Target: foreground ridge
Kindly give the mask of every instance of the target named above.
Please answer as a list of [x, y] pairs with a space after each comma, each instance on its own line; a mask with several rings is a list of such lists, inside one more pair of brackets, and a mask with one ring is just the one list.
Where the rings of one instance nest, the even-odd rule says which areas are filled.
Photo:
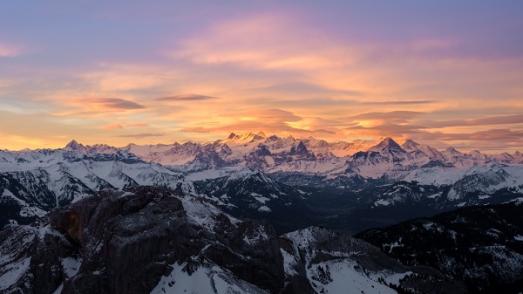
[[141, 187], [125, 192], [103, 192], [51, 213], [49, 219], [33, 225], [10, 225], [0, 232], [0, 276], [2, 292], [72, 293], [183, 293], [190, 290], [200, 293], [339, 293], [340, 289], [354, 289], [365, 292], [395, 293], [395, 289], [426, 293], [440, 293], [443, 286], [457, 293], [464, 292], [462, 285], [429, 268], [406, 267], [386, 256], [373, 246], [342, 233], [335, 233], [319, 228], [308, 228], [279, 237], [271, 227], [237, 219], [226, 214], [200, 197], [177, 193], [163, 188]]

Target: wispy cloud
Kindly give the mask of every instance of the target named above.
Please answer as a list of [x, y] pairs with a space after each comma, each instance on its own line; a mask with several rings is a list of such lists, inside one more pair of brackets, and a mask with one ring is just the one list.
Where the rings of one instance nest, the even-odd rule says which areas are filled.
[[279, 109], [248, 109], [237, 114], [234, 119], [222, 122], [208, 123], [203, 128], [200, 123], [198, 126], [191, 126], [180, 129], [182, 130], [180, 131], [198, 133], [217, 133], [215, 132], [226, 133], [232, 131], [244, 132], [247, 131], [263, 131], [275, 133], [308, 133], [323, 132], [323, 130], [314, 130], [297, 127], [292, 124], [302, 120], [303, 118], [291, 112]]
[[157, 98], [156, 100], [161, 101], [171, 102], [190, 101], [198, 101], [211, 100], [218, 99], [217, 97], [204, 95], [192, 94], [185, 94], [181, 95], [178, 95], [162, 97]]
[[285, 99], [277, 98], [268, 98], [261, 100], [254, 100], [253, 103], [258, 104], [287, 105], [285, 106], [309, 106], [321, 107], [344, 106], [355, 106], [359, 107], [370, 106], [408, 106], [425, 105], [437, 103], [436, 101], [430, 100], [410, 100], [400, 101], [396, 100], [378, 101], [364, 101], [351, 99], [322, 97], [322, 98]]
[[368, 105], [400, 105], [398, 106], [405, 105], [413, 105], [430, 104], [437, 103], [437, 101], [433, 100], [386, 100], [384, 101], [372, 101], [360, 102], [361, 104]]
[[58, 109], [52, 113], [54, 115], [65, 119], [70, 118], [79, 119], [77, 118], [90, 119], [100, 119], [105, 117], [109, 113], [114, 115], [111, 120], [124, 117], [137, 112], [145, 112], [149, 109], [142, 103], [125, 98], [101, 97], [72, 97], [64, 96], [55, 98], [54, 102], [60, 105]]
[[470, 140], [473, 141], [496, 141], [499, 143], [514, 142], [514, 141], [518, 142], [523, 143], [523, 130], [499, 129], [488, 129], [488, 130], [469, 133], [454, 133], [448, 134], [442, 133], [438, 133], [438, 137], [445, 140], [456, 141]]
[[[472, 119], [462, 119], [440, 120], [436, 121], [427, 119], [435, 114], [428, 112], [398, 111], [391, 112], [381, 112], [365, 113], [345, 118], [357, 124], [346, 128], [348, 132], [362, 136], [389, 136], [399, 138], [414, 138], [439, 147], [443, 144], [458, 145], [466, 149], [473, 149], [494, 150], [509, 149], [521, 146], [522, 140], [523, 117], [519, 114], [515, 115], [485, 116]], [[501, 124], [504, 128], [490, 128]]]
[[350, 61], [347, 55], [349, 48], [341, 48], [335, 46], [318, 31], [310, 28], [302, 30], [300, 25], [284, 15], [268, 14], [259, 14], [240, 19], [218, 23], [194, 37], [185, 40], [180, 43], [180, 48], [171, 53], [171, 57], [187, 59], [198, 64], [234, 64], [242, 66], [270, 70], [316, 70], [322, 68], [338, 67]]
[[161, 137], [166, 135], [163, 133], [137, 133], [135, 134], [126, 134], [120, 135], [117, 137], [126, 138], [142, 138], [157, 137]]
[[472, 126], [477, 126], [500, 125], [508, 125], [523, 124], [523, 115], [519, 114], [514, 115], [490, 116], [472, 119], [466, 119], [444, 120], [437, 121], [435, 120], [422, 121], [419, 123], [429, 128], [442, 128], [449, 127]]
[[404, 123], [413, 120], [415, 117], [423, 114], [422, 112], [412, 111], [393, 111], [389, 112], [374, 112], [364, 113], [352, 116], [346, 119], [351, 121], [368, 120], [382, 120], [386, 123], [394, 123], [392, 122], [400, 123]]
[[132, 101], [119, 98], [92, 98], [90, 99], [86, 99], [85, 102], [88, 103], [94, 104], [102, 107], [103, 108], [118, 110], [127, 110], [142, 109], [146, 107], [138, 103]]
[[100, 128], [104, 130], [120, 130], [134, 128], [132, 129], [141, 128], [145, 128], [149, 126], [147, 123], [133, 123], [123, 122], [121, 123], [113, 123], [102, 125]]

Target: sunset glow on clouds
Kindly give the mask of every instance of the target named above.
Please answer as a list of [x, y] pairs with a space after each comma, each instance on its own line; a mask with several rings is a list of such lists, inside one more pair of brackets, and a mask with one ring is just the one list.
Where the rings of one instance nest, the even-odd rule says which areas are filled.
[[0, 43], [0, 58], [14, 57], [14, 56], [18, 55], [20, 50], [12, 45], [4, 44]]
[[231, 132], [259, 131], [301, 137], [311, 136], [333, 140], [375, 140], [385, 136], [401, 139], [411, 138], [441, 147], [451, 144], [463, 149], [481, 149], [486, 151], [521, 150], [523, 145], [523, 26], [522, 3], [506, 1], [490, 4], [477, 1], [465, 1], [459, 5], [437, 1], [424, 3], [402, 1], [394, 5], [384, 1], [378, 10], [360, 3], [253, 2], [249, 5], [235, 1], [221, 6], [212, 3], [147, 5], [145, 1], [131, 5], [91, 3], [74, 6], [66, 1], [57, 1], [53, 5], [32, 4], [5, 6], [0, 11], [0, 122], [1, 148], [48, 147], [61, 146], [73, 138], [89, 144], [170, 143], [174, 141], [219, 139]]

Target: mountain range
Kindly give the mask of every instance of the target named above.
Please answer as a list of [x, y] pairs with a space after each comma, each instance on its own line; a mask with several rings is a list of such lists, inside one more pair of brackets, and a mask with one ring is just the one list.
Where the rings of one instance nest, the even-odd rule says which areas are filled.
[[356, 293], [489, 293], [495, 289], [503, 289], [507, 293], [517, 293], [523, 279], [522, 237], [523, 157], [521, 153], [488, 155], [476, 151], [465, 153], [452, 148], [441, 150], [409, 140], [400, 145], [389, 137], [370, 145], [365, 142], [329, 142], [312, 138], [300, 139], [255, 133], [239, 135], [233, 133], [225, 139], [209, 143], [175, 143], [170, 145], [86, 146], [73, 140], [63, 148], [14, 151], [0, 150], [0, 244], [0, 293], [186, 293], [190, 291], [198, 293], [346, 293], [347, 288]]
[[[464, 153], [452, 148], [441, 150], [409, 140], [400, 145], [389, 137], [367, 148], [364, 143], [329, 142], [312, 138], [300, 139], [255, 133], [240, 135], [231, 133], [227, 138], [210, 143], [176, 143], [169, 145], [130, 145], [120, 148], [104, 145], [85, 146], [73, 140], [63, 148], [15, 151], [0, 150], [0, 226], [12, 221], [27, 223], [53, 209], [89, 196], [100, 190], [109, 189], [122, 191], [135, 186], [161, 186], [207, 196], [228, 213], [272, 220], [279, 231], [301, 228], [305, 223], [345, 228], [354, 231], [459, 207], [471, 205], [500, 203], [520, 196], [523, 186], [523, 156], [520, 152], [488, 155], [476, 151]], [[290, 210], [297, 220], [284, 220]], [[361, 214], [369, 214], [374, 217], [365, 222]]]

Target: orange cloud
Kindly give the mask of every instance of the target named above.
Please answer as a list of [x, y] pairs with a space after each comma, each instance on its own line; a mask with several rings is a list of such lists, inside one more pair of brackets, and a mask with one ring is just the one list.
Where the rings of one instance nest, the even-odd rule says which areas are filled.
[[107, 130], [111, 130], [122, 129], [125, 127], [121, 124], [107, 124], [109, 125], [105, 125], [101, 127], [102, 129]]
[[[134, 113], [138, 111], [146, 111], [147, 107], [140, 103], [129, 99], [105, 97], [85, 97], [83, 98], [65, 98], [58, 100], [62, 105], [60, 110], [54, 112], [53, 115], [64, 117], [73, 117], [77, 118], [84, 117], [84, 118], [93, 117], [104, 118], [109, 113], [117, 115], [127, 115], [130, 113]], [[110, 118], [114, 119], [115, 117]]]
[[[236, 114], [236, 116], [229, 120], [225, 117], [217, 117], [218, 121], [213, 124], [209, 123], [203, 124], [199, 123], [198, 126], [191, 126], [180, 129], [184, 132], [199, 133], [214, 133], [219, 132], [223, 134], [233, 131], [241, 132], [256, 131], [265, 131], [271, 133], [289, 134], [294, 133], [316, 133], [325, 132], [322, 130], [312, 130], [296, 127], [297, 123], [303, 120], [302, 118], [288, 111], [277, 109], [248, 109]], [[206, 125], [203, 127], [200, 125]]]
[[111, 123], [109, 124], [108, 124], [101, 126], [101, 129], [108, 130], [120, 130], [132, 128], [144, 128], [149, 127], [149, 124], [145, 123]]
[[176, 73], [159, 65], [139, 64], [102, 63], [98, 65], [97, 69], [78, 75], [79, 78], [91, 84], [99, 91], [105, 93], [119, 93], [138, 90], [150, 89], [164, 85], [165, 82], [171, 80]]
[[174, 102], [195, 101], [200, 101], [217, 99], [217, 97], [203, 95], [195, 94], [185, 94], [181, 95], [177, 95], [157, 98], [155, 99], [159, 101]]

